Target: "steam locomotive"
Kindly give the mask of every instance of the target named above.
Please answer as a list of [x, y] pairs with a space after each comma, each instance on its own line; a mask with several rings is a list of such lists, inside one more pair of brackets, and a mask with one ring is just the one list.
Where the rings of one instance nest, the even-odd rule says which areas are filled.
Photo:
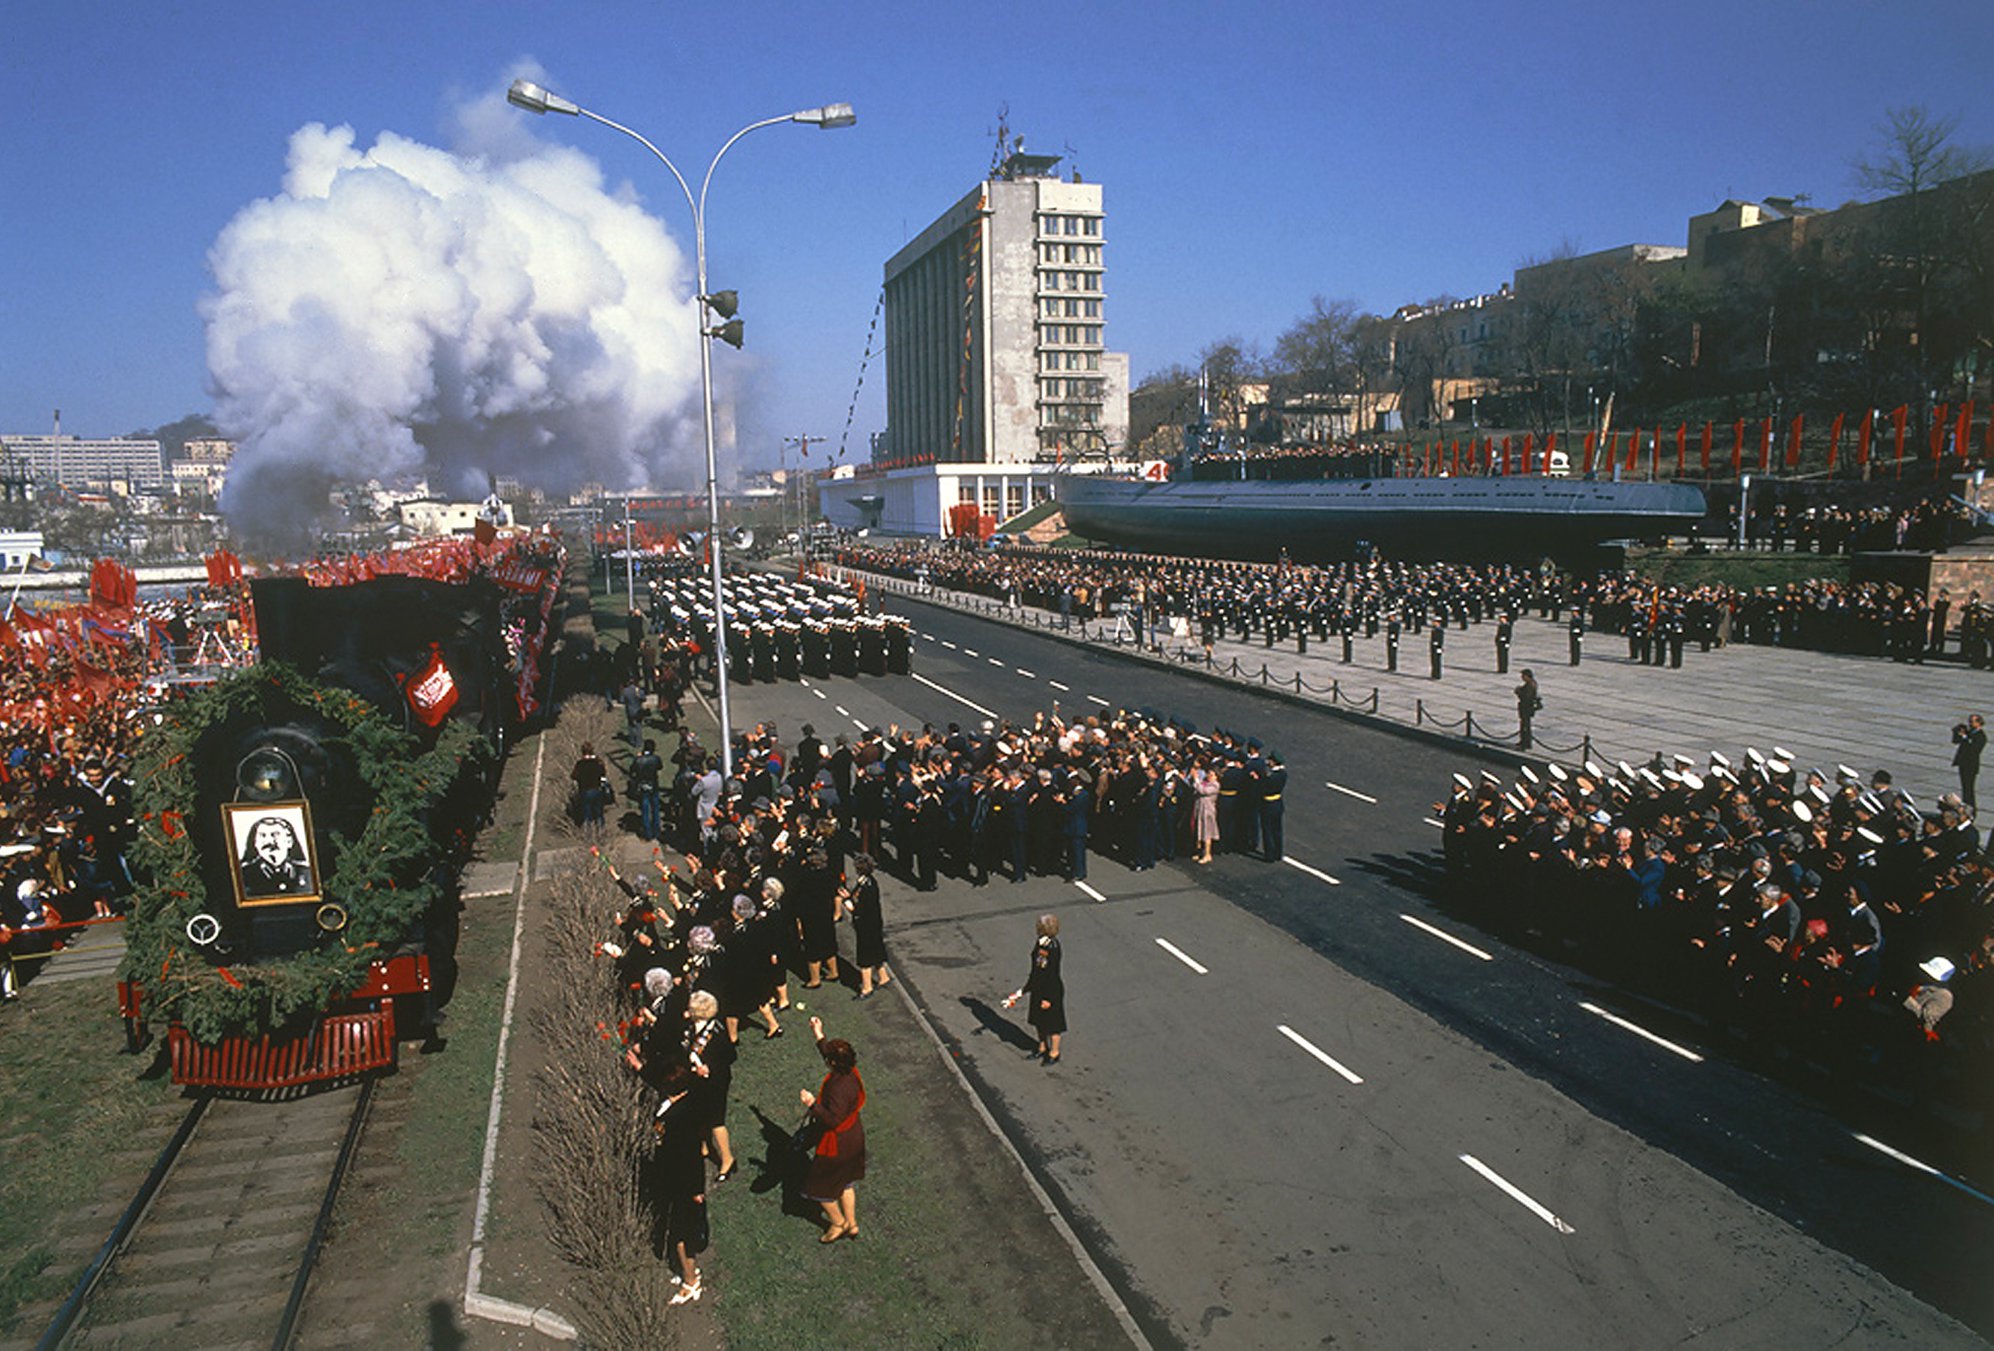
[[286, 1089], [392, 1066], [399, 1026], [426, 1027], [454, 979], [458, 873], [491, 803], [508, 738], [537, 708], [564, 559], [550, 543], [454, 581], [391, 575], [321, 587], [297, 576], [252, 583], [261, 662], [170, 706], [139, 748], [138, 857], [146, 882], [136, 898], [118, 992], [131, 1046], [143, 1044], [148, 1018], [169, 1019], [166, 1041], [175, 1082], [239, 1089]]

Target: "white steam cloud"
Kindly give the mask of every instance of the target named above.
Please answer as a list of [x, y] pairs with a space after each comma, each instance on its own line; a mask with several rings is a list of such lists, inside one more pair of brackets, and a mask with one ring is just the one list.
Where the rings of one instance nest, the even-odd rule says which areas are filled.
[[670, 481], [697, 462], [697, 318], [687, 260], [656, 218], [604, 190], [598, 166], [577, 151], [540, 147], [507, 162], [459, 156], [388, 133], [360, 151], [351, 128], [311, 124], [292, 135], [282, 193], [244, 208], [221, 233], [209, 256], [217, 291], [202, 302], [216, 422], [239, 443], [223, 505], [234, 529], [256, 542], [296, 546], [323, 511], [330, 483], [423, 474], [435, 491], [481, 497], [491, 476], [510, 476], [557, 493], [594, 480], [616, 487]]

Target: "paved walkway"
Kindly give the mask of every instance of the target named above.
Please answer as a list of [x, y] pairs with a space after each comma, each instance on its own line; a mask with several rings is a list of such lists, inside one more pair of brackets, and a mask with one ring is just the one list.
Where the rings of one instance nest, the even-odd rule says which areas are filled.
[[[1509, 675], [1496, 674], [1493, 622], [1447, 630], [1443, 679], [1431, 679], [1427, 633], [1404, 635], [1397, 673], [1386, 671], [1385, 637], [1354, 639], [1351, 663], [1342, 663], [1340, 639], [1311, 643], [1303, 655], [1292, 641], [1272, 647], [1228, 639], [1214, 645], [1212, 668], [1253, 684], [1271, 684], [1318, 700], [1391, 721], [1464, 735], [1469, 714], [1479, 743], [1514, 748], [1518, 729], [1513, 691], [1524, 668], [1535, 670], [1546, 706], [1534, 723], [1538, 754], [1573, 764], [1589, 754], [1603, 763], [1645, 761], [1656, 753], [1684, 753], [1702, 763], [1713, 749], [1739, 762], [1748, 746], [1772, 756], [1775, 745], [1793, 753], [1797, 769], [1819, 767], [1832, 776], [1845, 763], [1867, 777], [1880, 767], [1924, 803], [1959, 787], [1951, 760], [1950, 728], [1973, 711], [1994, 715], [1994, 675], [1954, 662], [1910, 666], [1879, 659], [1738, 644], [1704, 654], [1690, 644], [1681, 670], [1641, 666], [1627, 659], [1625, 639], [1609, 634], [1587, 634], [1582, 665], [1570, 667], [1565, 626], [1527, 615], [1516, 624]], [[866, 573], [867, 584], [888, 596], [911, 595], [1032, 627], [1059, 629], [1059, 616], [1030, 608], [1014, 611], [984, 597], [935, 589], [917, 593], [914, 584]], [[1096, 621], [1084, 642], [1115, 646], [1114, 621]], [[1166, 638], [1164, 655], [1147, 659], [1177, 663], [1181, 641]], [[1194, 640], [1188, 645], [1201, 665], [1204, 657]], [[1118, 645], [1133, 651], [1125, 632]]]

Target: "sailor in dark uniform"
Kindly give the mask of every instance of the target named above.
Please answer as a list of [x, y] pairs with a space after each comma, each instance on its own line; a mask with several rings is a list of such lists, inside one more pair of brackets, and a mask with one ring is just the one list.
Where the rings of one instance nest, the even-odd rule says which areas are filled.
[[1285, 787], [1288, 780], [1288, 773], [1276, 752], [1269, 751], [1259, 778], [1260, 799], [1258, 806], [1259, 828], [1266, 860], [1281, 861], [1284, 856], [1283, 820]]
[[1440, 680], [1443, 675], [1443, 658], [1445, 638], [1445, 626], [1435, 625], [1431, 632], [1430, 645], [1430, 674], [1432, 680]]
[[1395, 673], [1398, 669], [1399, 641], [1400, 637], [1400, 622], [1396, 610], [1389, 617], [1386, 629], [1387, 670]]
[[1569, 664], [1575, 667], [1581, 664], [1585, 627], [1582, 610], [1575, 605], [1568, 625], [1569, 657]]
[[1514, 617], [1506, 612], [1498, 622], [1495, 633], [1496, 670], [1498, 674], [1507, 674], [1509, 667], [1509, 658], [1513, 637]]

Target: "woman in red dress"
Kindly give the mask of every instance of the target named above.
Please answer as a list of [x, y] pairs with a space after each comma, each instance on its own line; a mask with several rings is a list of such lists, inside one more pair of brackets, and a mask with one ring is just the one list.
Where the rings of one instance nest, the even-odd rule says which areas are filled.
[[816, 1093], [801, 1089], [799, 1098], [813, 1120], [823, 1127], [801, 1191], [803, 1196], [822, 1205], [828, 1223], [820, 1243], [859, 1237], [855, 1206], [855, 1184], [865, 1176], [866, 1160], [864, 1130], [859, 1115], [865, 1099], [864, 1087], [855, 1069], [857, 1055], [848, 1040], [824, 1038], [822, 1020], [813, 1016], [811, 1026], [828, 1071]]

